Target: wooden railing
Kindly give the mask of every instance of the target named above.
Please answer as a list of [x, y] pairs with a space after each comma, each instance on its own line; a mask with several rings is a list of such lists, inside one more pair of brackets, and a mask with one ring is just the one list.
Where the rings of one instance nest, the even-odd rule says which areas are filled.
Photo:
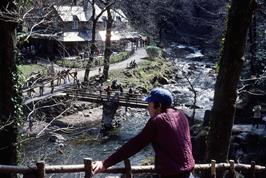
[[[85, 178], [89, 178], [93, 176], [92, 167], [92, 159], [88, 158], [84, 158], [84, 164], [74, 165], [46, 165], [44, 161], [37, 162], [35, 166], [31, 167], [27, 166], [18, 166], [4, 165], [0, 165], [0, 173], [10, 173], [23, 174], [23, 178], [45, 178], [46, 174], [59, 173], [70, 173], [85, 172]], [[213, 159], [210, 164], [196, 164], [194, 170], [195, 171], [210, 171], [211, 177], [214, 178], [216, 177], [216, 171], [224, 171], [229, 170], [229, 178], [234, 178], [236, 171], [248, 171], [251, 178], [255, 178], [255, 173], [262, 172], [266, 170], [265, 166], [256, 165], [253, 160], [250, 165], [246, 164], [242, 164], [236, 163], [232, 160], [229, 161], [229, 163], [217, 163]], [[132, 174], [151, 173], [155, 173], [155, 169], [153, 165], [149, 166], [131, 166], [130, 161], [128, 160], [124, 160], [125, 167], [112, 167], [104, 171], [103, 173], [110, 173], [114, 174], [118, 173], [121, 174], [125, 174], [125, 178], [132, 178]]]

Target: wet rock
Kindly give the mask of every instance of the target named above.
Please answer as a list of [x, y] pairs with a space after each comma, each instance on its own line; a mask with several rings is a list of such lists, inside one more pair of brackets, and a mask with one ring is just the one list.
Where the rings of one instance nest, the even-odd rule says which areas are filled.
[[99, 133], [100, 131], [100, 129], [98, 128], [90, 128], [88, 131], [88, 133], [94, 135]]
[[205, 67], [206, 68], [210, 68], [213, 67], [209, 64], [206, 64]]
[[174, 80], [170, 80], [169, 83], [172, 84], [176, 84], [176, 81]]
[[173, 90], [172, 92], [174, 95], [181, 94], [181, 92], [177, 90]]
[[176, 81], [177, 80], [179, 80], [183, 78], [183, 77], [177, 74], [175, 76]]
[[192, 63], [191, 65], [190, 63], [188, 69], [191, 70], [196, 70], [197, 69], [196, 64]]
[[103, 110], [102, 121], [104, 130], [110, 130], [114, 128], [113, 122], [114, 124], [114, 118], [116, 113], [116, 109], [117, 110], [119, 106], [117, 101], [115, 100], [110, 100], [109, 102], [105, 102], [103, 106]]
[[234, 144], [238, 144], [238, 145], [244, 142], [245, 141], [245, 137], [244, 137], [241, 135], [236, 135], [231, 137], [233, 138], [231, 139]]
[[211, 111], [210, 110], [206, 110], [204, 114], [203, 122], [203, 126], [208, 126], [209, 124]]
[[63, 137], [63, 136], [59, 134], [54, 133], [52, 134], [51, 135], [49, 139], [50, 143], [51, 142], [61, 143], [67, 140]]
[[142, 93], [148, 93], [148, 91], [145, 87], [141, 86], [137, 86], [139, 87], [136, 87], [136, 90], [140, 91]]
[[251, 147], [256, 146], [258, 144], [259, 140], [259, 135], [258, 135], [254, 133], [251, 133], [247, 134], [246, 138], [245, 142], [246, 140], [247, 145], [249, 145]]
[[58, 146], [59, 148], [63, 148], [65, 145], [63, 143], [59, 143]]
[[206, 142], [208, 133], [208, 131], [207, 127], [203, 127], [200, 125], [194, 125], [191, 129], [191, 139], [193, 147], [193, 153], [194, 157], [199, 163], [203, 161], [205, 159], [205, 155], [204, 154], [207, 148]]
[[163, 77], [158, 77], [157, 79], [158, 83], [163, 85], [168, 84], [169, 84], [169, 82], [167, 78]]
[[78, 115], [83, 116], [84, 116], [84, 113], [80, 111], [79, 110]]
[[85, 117], [91, 117], [89, 116], [93, 113], [90, 111], [83, 111], [84, 118]]
[[154, 77], [150, 80], [150, 83], [153, 84], [157, 81], [158, 77], [156, 76]]
[[72, 106], [75, 108], [79, 111], [81, 111], [85, 109], [86, 107], [84, 106], [87, 106], [83, 103], [76, 103]]
[[205, 58], [204, 57], [200, 56], [195, 57], [191, 57], [187, 56], [187, 58], [191, 59], [190, 60], [197, 61], [201, 61]]

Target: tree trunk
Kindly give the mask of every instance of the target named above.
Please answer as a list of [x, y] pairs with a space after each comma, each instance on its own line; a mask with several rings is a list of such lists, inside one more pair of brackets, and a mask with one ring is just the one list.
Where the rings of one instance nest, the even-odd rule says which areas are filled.
[[[16, 71], [14, 50], [15, 42], [15, 35], [16, 23], [10, 22], [3, 20], [6, 18], [1, 18], [0, 23], [0, 59], [0, 141], [0, 164], [13, 165], [17, 164], [17, 153], [16, 149], [17, 135], [17, 123], [15, 113], [15, 104], [14, 100], [16, 96], [16, 90], [15, 86], [16, 80]], [[14, 10], [15, 6], [11, 0], [0, 0], [0, 10], [6, 12], [6, 8], [10, 11]], [[8, 178], [12, 178], [16, 177], [16, 175], [4, 173], [0, 173], [0, 177]]]
[[107, 80], [108, 78], [109, 69], [110, 57], [112, 53], [111, 48], [111, 37], [112, 25], [113, 21], [111, 13], [111, 9], [110, 5], [107, 9], [107, 13], [108, 17], [107, 19], [106, 36], [105, 44], [104, 59], [104, 67], [103, 72], [104, 80]]
[[88, 82], [89, 78], [89, 75], [92, 64], [94, 57], [95, 50], [96, 48], [95, 41], [96, 31], [96, 27], [98, 19], [99, 18], [95, 18], [96, 13], [95, 10], [95, 0], [93, 0], [91, 1], [92, 11], [92, 36], [90, 50], [89, 61], [88, 61], [86, 66], [84, 78], [84, 82]]
[[[92, 8], [92, 23], [93, 21], [92, 30], [92, 35], [90, 51], [90, 55], [88, 63], [87, 62], [84, 78], [84, 82], [88, 82], [89, 78], [89, 75], [92, 64], [94, 58], [94, 54], [97, 48], [95, 43], [96, 31], [97, 23], [102, 14], [107, 10], [107, 8], [111, 6], [113, 4], [109, 4], [103, 9], [102, 9], [100, 13], [96, 15], [95, 4], [95, 0], [90, 1]], [[107, 2], [109, 2], [108, 0]]]
[[221, 54], [220, 67], [215, 87], [214, 102], [211, 115], [210, 125], [210, 129], [208, 137], [207, 148], [207, 161], [213, 159], [218, 162], [222, 162], [227, 161], [228, 157], [228, 153], [230, 144], [231, 132], [234, 120], [235, 108], [235, 103], [237, 95], [236, 93], [237, 85], [242, 68], [244, 60], [244, 54], [247, 32], [250, 25], [251, 19], [256, 6], [255, 0], [232, 0], [231, 7], [229, 11], [228, 19], [227, 28], [223, 49]]

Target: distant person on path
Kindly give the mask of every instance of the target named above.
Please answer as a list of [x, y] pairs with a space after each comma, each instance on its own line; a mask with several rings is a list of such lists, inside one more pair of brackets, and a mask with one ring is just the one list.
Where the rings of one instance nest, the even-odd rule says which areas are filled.
[[133, 95], [133, 91], [132, 87], [130, 87], [127, 94], [126, 95], [126, 103], [125, 112], [129, 111], [128, 110], [128, 107], [127, 106], [129, 102], [130, 97], [134, 96]]
[[51, 94], [54, 93], [54, 80], [51, 80], [50, 84], [51, 90]]
[[40, 96], [43, 96], [44, 90], [44, 83], [42, 81], [39, 87], [39, 92]]
[[124, 95], [123, 94], [123, 88], [121, 84], [119, 86], [120, 96]]
[[62, 71], [59, 71], [57, 74], [57, 86], [60, 85], [61, 85], [62, 73]]
[[77, 81], [77, 71], [76, 69], [73, 73], [74, 83], [74, 85]]
[[130, 87], [128, 92], [128, 96], [131, 97], [133, 96], [133, 91], [132, 87]]
[[253, 114], [254, 112], [253, 117], [253, 124], [251, 125], [255, 126], [256, 124], [256, 128], [258, 128], [261, 121], [261, 117], [262, 119], [261, 114], [261, 106], [259, 103], [253, 107]]
[[155, 169], [160, 178], [189, 178], [191, 171], [194, 169], [195, 163], [192, 153], [192, 147], [188, 120], [183, 112], [172, 107], [173, 100], [173, 96], [168, 90], [161, 88], [154, 88], [145, 99], [148, 104], [148, 110], [150, 118], [141, 132], [125, 144], [103, 161], [97, 161], [92, 164], [94, 174], [95, 173], [99, 173], [105, 170], [109, 167], [130, 157], [141, 150], [147, 145], [151, 143], [155, 152]]
[[70, 81], [70, 73], [71, 69], [67, 69], [65, 72], [65, 74], [68, 80], [69, 83]]
[[81, 88], [81, 84], [79, 80], [77, 80], [77, 89], [80, 89]]
[[118, 87], [117, 80], [113, 80], [111, 85], [111, 89], [115, 90], [119, 88]]
[[28, 126], [27, 131], [28, 129], [31, 133], [32, 132], [33, 122], [33, 120], [31, 116], [28, 118]]
[[107, 94], [107, 99], [109, 102], [111, 92], [111, 88], [109, 84], [106, 89], [105, 87], [105, 90]]
[[32, 97], [32, 93], [36, 93], [35, 92], [34, 88], [32, 88], [30, 87], [27, 92], [28, 97]]
[[99, 75], [101, 75], [101, 67], [99, 67], [98, 72]]
[[100, 99], [102, 96], [102, 86], [99, 87]]

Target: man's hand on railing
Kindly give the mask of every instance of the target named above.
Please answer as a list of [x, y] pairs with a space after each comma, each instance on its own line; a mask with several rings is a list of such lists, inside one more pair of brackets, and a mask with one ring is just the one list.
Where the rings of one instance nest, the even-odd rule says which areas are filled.
[[104, 166], [102, 161], [96, 161], [94, 162], [93, 162], [92, 166], [93, 174], [96, 174], [106, 170], [106, 168]]

